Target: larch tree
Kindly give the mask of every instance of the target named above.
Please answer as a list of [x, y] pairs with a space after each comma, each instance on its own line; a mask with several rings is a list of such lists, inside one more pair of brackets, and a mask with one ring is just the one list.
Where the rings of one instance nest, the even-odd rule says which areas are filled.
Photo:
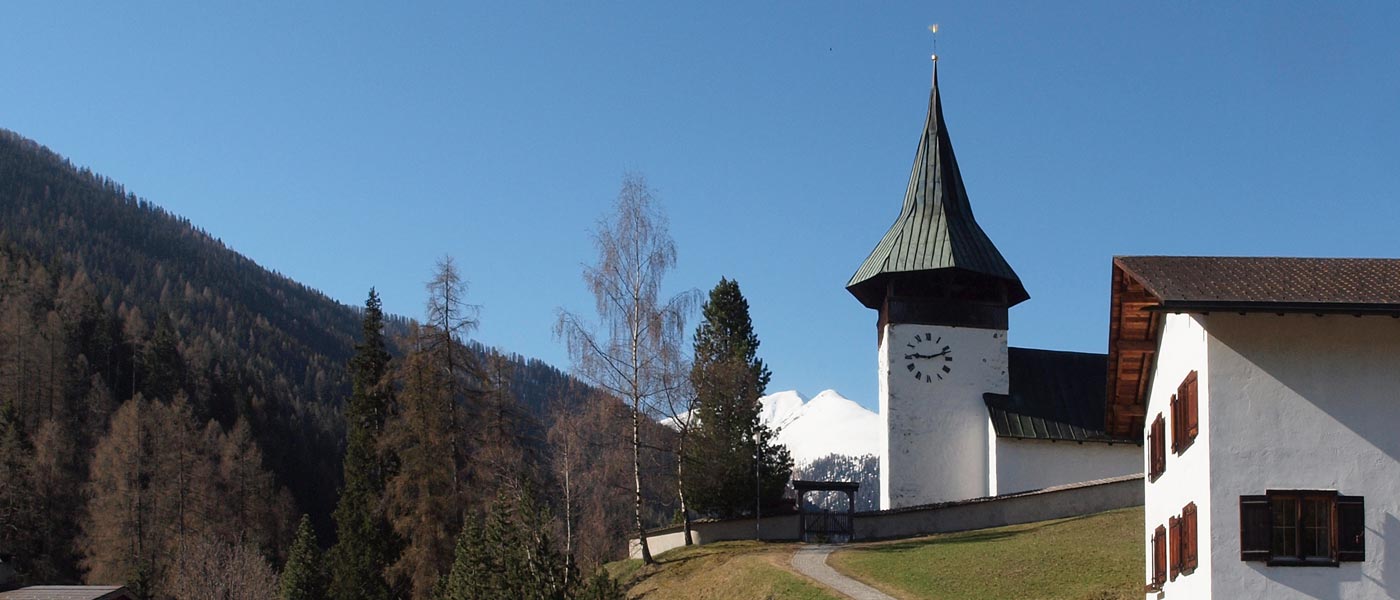
[[[776, 443], [774, 432], [761, 422], [759, 398], [763, 395], [771, 375], [763, 361], [757, 357], [759, 341], [752, 324], [748, 303], [735, 280], [722, 279], [712, 290], [702, 309], [703, 317], [694, 334], [694, 358], [690, 378], [695, 393], [694, 428], [689, 437], [691, 466], [688, 482], [689, 496], [698, 512], [721, 516], [735, 516], [756, 508], [755, 500], [768, 504], [781, 497], [791, 473], [792, 461], [786, 448]], [[761, 489], [761, 499], [755, 499], [756, 485]]]
[[396, 462], [396, 470], [385, 486], [385, 509], [391, 526], [404, 543], [398, 558], [389, 569], [390, 576], [408, 583], [413, 598], [428, 599], [452, 563], [454, 535], [460, 529], [463, 507], [475, 504], [477, 490], [462, 479], [469, 474], [468, 441], [473, 438], [466, 425], [480, 425], [463, 413], [480, 395], [481, 372], [475, 358], [465, 349], [464, 337], [475, 325], [475, 308], [465, 302], [465, 286], [450, 257], [439, 262], [434, 276], [428, 283], [427, 324], [411, 326], [405, 345], [408, 350], [394, 374], [398, 388], [393, 416], [386, 425], [383, 443]]
[[83, 561], [87, 582], [95, 584], [125, 583], [139, 597], [150, 597], [153, 592], [158, 557], [162, 550], [158, 532], [154, 494], [148, 487], [156, 469], [152, 459], [151, 403], [139, 395], [123, 404], [112, 417], [109, 431], [97, 444], [90, 467], [87, 511], [84, 522], [82, 545], [85, 555]]
[[577, 314], [561, 309], [555, 333], [565, 339], [577, 373], [594, 385], [624, 400], [630, 407], [633, 492], [633, 519], [645, 563], [654, 563], [645, 537], [642, 424], [667, 390], [666, 367], [675, 362], [684, 333], [684, 316], [693, 302], [693, 294], [681, 294], [663, 300], [660, 287], [665, 276], [675, 265], [676, 251], [666, 219], [645, 180], [638, 175], [625, 176], [611, 218], [599, 221], [594, 239], [598, 255], [597, 262], [584, 268], [584, 279], [595, 300], [595, 306], [600, 323], [596, 328]]
[[350, 363], [352, 394], [345, 411], [347, 438], [344, 462], [344, 484], [333, 516], [336, 524], [337, 541], [329, 553], [332, 597], [350, 600], [390, 600], [394, 594], [384, 573], [395, 560], [400, 543], [384, 516], [384, 497], [386, 482], [392, 471], [392, 464], [379, 444], [389, 415], [392, 386], [385, 376], [389, 373], [390, 357], [384, 335], [382, 302], [373, 288], [366, 301], [362, 322], [362, 338]]

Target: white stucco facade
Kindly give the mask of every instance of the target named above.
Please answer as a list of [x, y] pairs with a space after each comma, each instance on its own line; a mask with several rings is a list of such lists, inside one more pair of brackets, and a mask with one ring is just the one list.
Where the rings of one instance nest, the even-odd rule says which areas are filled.
[[[1180, 515], [1187, 504], [1193, 502], [1197, 505], [1198, 567], [1195, 571], [1166, 582], [1162, 588], [1166, 598], [1211, 599], [1212, 590], [1208, 567], [1212, 550], [1206, 541], [1211, 521], [1210, 482], [1210, 437], [1207, 433], [1210, 423], [1208, 407], [1211, 401], [1208, 385], [1210, 374], [1206, 358], [1206, 331], [1197, 316], [1184, 314], [1166, 315], [1159, 344], [1154, 374], [1149, 388], [1146, 421], [1149, 426], [1159, 413], [1165, 418], [1168, 439], [1165, 443], [1167, 454], [1165, 471], [1154, 481], [1150, 475], [1144, 478], [1145, 492], [1144, 582], [1152, 580], [1153, 560], [1151, 539], [1156, 526], [1167, 526], [1171, 517]], [[1199, 393], [1198, 398], [1200, 431], [1192, 445], [1179, 455], [1172, 454], [1170, 438], [1172, 427], [1170, 402], [1179, 385], [1193, 369], [1197, 372]], [[1139, 467], [1143, 473], [1149, 473], [1150, 446], [1144, 431]], [[1148, 598], [1157, 598], [1157, 593], [1149, 593]]]
[[1142, 474], [1141, 446], [1131, 443], [1106, 443], [1007, 438], [993, 436], [990, 458], [991, 480], [990, 495], [1008, 494], [1080, 482]]
[[[881, 459], [881, 508], [888, 509], [991, 495], [989, 450], [993, 436], [983, 393], [1008, 393], [1006, 330], [910, 324], [885, 324], [879, 352], [880, 412], [885, 437]], [[913, 356], [943, 353], [946, 346], [947, 354], [932, 359]]]
[[[1213, 313], [1206, 315], [1167, 315], [1151, 385], [1146, 423], [1161, 413], [1170, 421], [1169, 399], [1187, 371], [1198, 370], [1200, 434], [1180, 457], [1168, 451], [1164, 475], [1145, 482], [1146, 539], [1189, 501], [1198, 504], [1198, 569], [1167, 583], [1160, 594], [1150, 593], [1147, 598], [1333, 598], [1362, 599], [1398, 597], [1400, 588], [1400, 319], [1381, 317]], [[1329, 490], [1365, 498], [1365, 560], [1326, 567], [1275, 566], [1240, 559], [1240, 496], [1264, 494], [1269, 490]], [[1145, 580], [1151, 578], [1151, 548], [1148, 544]]]

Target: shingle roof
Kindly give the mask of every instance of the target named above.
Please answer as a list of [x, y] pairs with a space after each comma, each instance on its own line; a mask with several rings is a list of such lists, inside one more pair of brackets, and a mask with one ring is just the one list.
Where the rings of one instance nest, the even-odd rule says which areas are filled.
[[920, 140], [901, 212], [894, 224], [848, 282], [847, 289], [868, 307], [877, 308], [883, 296], [884, 278], [890, 274], [945, 269], [960, 269], [1005, 280], [1011, 306], [1029, 297], [1016, 274], [974, 219], [942, 114], [940, 95], [935, 74], [924, 131]]
[[1056, 351], [1013, 347], [1008, 349], [1009, 394], [985, 394], [984, 398], [996, 434], [1001, 437], [1075, 441], [1136, 442], [1133, 438], [1115, 439], [1105, 435], [1104, 430], [1107, 356], [1102, 354]]
[[5, 592], [0, 592], [0, 600], [134, 600], [135, 596], [130, 593], [125, 587], [117, 586], [32, 586], [16, 590]]
[[1400, 310], [1400, 259], [1241, 257], [1124, 256], [1115, 258], [1115, 262], [1141, 283], [1147, 291], [1158, 299], [1162, 309], [1251, 308], [1261, 310]]

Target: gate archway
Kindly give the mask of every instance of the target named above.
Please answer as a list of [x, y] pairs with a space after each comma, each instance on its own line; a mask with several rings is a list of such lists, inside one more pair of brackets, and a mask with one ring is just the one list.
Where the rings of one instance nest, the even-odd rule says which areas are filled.
[[[854, 536], [853, 520], [855, 509], [854, 496], [859, 487], [859, 482], [847, 481], [809, 481], [795, 480], [791, 482], [796, 491], [799, 511], [799, 539], [804, 542], [845, 543], [853, 540]], [[844, 493], [847, 499], [846, 509], [843, 513], [829, 510], [814, 510], [804, 499], [809, 492], [835, 492]]]

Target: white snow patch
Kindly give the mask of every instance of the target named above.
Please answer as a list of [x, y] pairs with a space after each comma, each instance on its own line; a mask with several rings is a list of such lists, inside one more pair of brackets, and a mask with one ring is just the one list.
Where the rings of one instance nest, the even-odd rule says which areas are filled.
[[[878, 414], [828, 388], [809, 401], [793, 390], [777, 392], [760, 398], [762, 423], [778, 432], [777, 441], [788, 448], [796, 465], [803, 465], [833, 453], [856, 457], [868, 454], [878, 454], [880, 420]], [[686, 412], [678, 418], [663, 419], [659, 423], [675, 429], [678, 420], [684, 422], [691, 414]]]

